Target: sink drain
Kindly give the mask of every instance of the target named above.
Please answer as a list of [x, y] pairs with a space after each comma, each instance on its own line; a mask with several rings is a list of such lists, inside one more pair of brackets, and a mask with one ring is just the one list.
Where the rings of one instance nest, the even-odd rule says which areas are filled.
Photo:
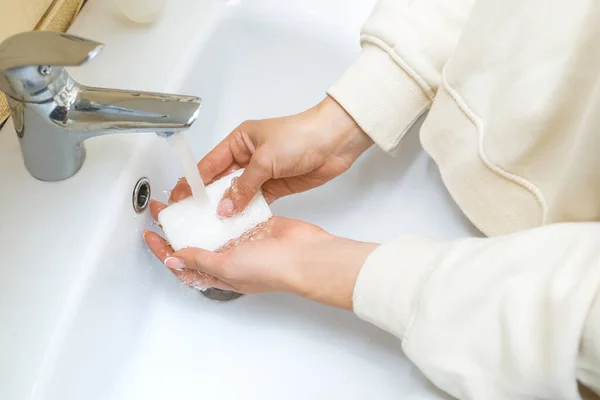
[[218, 289], [214, 288], [209, 288], [201, 292], [205, 296], [213, 300], [220, 301], [228, 301], [236, 299], [242, 296], [242, 294], [231, 291]]
[[148, 179], [144, 177], [139, 180], [136, 184], [133, 191], [132, 201], [134, 210], [138, 213], [142, 213], [147, 207], [150, 200], [151, 192], [150, 184]]

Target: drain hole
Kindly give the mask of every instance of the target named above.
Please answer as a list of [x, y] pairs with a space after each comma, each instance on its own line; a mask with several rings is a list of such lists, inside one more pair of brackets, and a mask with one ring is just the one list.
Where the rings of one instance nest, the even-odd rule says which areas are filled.
[[139, 180], [136, 184], [133, 193], [133, 206], [134, 210], [138, 213], [142, 213], [147, 207], [150, 200], [151, 192], [150, 184], [148, 179], [144, 177]]
[[203, 295], [213, 300], [220, 301], [230, 301], [238, 298], [244, 295], [228, 290], [223, 290], [214, 288], [209, 288], [201, 292]]

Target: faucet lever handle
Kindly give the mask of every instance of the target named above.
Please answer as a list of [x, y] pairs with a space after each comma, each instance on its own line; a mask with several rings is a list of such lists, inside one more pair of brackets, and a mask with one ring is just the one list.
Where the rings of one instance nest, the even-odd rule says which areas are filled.
[[46, 101], [54, 95], [53, 89], [60, 90], [61, 84], [65, 79], [64, 66], [79, 66], [94, 58], [101, 51], [103, 44], [68, 34], [39, 31], [32, 31], [18, 34], [10, 37], [0, 44], [0, 91], [16, 101]]
[[89, 61], [98, 55], [104, 44], [68, 34], [43, 31], [32, 31], [13, 35], [0, 44], [0, 73], [4, 74], [11, 69], [29, 66], [79, 66]]

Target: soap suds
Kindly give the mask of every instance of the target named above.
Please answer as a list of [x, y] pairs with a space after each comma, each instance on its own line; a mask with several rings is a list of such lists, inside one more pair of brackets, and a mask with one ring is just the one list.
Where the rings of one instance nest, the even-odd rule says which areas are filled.
[[254, 228], [272, 218], [272, 212], [260, 191], [249, 204], [244, 211], [230, 218], [222, 218], [217, 215], [216, 210], [218, 205], [226, 190], [230, 188], [232, 180], [240, 176], [243, 170], [239, 170], [220, 179], [206, 187], [207, 201], [198, 202], [191, 197], [171, 205], [160, 212], [158, 219], [167, 239], [175, 251], [191, 247], [215, 251], [232, 242], [239, 241], [240, 237], [251, 237]]
[[186, 285], [191, 288], [196, 290], [203, 291], [207, 290], [210, 287], [200, 284], [207, 276], [207, 275], [199, 271], [189, 269], [187, 270], [182, 269], [172, 270], [172, 271], [177, 277], [180, 282]]

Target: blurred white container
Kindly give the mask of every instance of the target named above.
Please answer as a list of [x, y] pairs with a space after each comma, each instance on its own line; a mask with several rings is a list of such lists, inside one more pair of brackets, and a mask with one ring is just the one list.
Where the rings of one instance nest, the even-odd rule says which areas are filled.
[[150, 23], [156, 20], [165, 6], [166, 0], [114, 0], [120, 10], [131, 20], [138, 23]]

